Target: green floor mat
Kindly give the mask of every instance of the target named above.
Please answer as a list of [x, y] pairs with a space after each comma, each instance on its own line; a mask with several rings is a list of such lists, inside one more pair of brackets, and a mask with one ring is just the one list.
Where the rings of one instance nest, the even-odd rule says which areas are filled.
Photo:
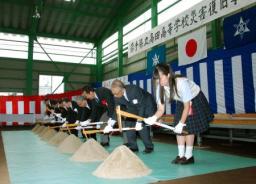
[[[140, 152], [137, 154], [152, 171], [151, 175], [144, 177], [134, 179], [116, 180], [97, 178], [91, 174], [97, 167], [101, 163], [79, 163], [70, 161], [69, 159], [71, 155], [59, 153], [56, 148], [43, 141], [31, 131], [4, 131], [2, 133], [4, 145], [10, 178], [12, 184], [85, 184], [98, 183], [111, 184], [120, 183], [124, 184], [133, 183], [149, 183], [156, 182], [160, 180], [167, 180], [202, 174], [232, 169], [252, 166], [256, 166], [256, 159], [249, 158], [213, 152], [197, 149], [194, 150], [194, 154], [196, 163], [192, 165], [174, 165], [169, 162], [177, 156], [177, 146], [175, 145], [161, 143], [155, 142], [155, 151], [151, 154], [143, 154], [142, 151], [144, 148], [140, 140], [139, 142]], [[122, 140], [120, 137], [112, 136], [111, 139], [111, 146], [106, 149], [110, 152], [117, 146], [122, 144]]]

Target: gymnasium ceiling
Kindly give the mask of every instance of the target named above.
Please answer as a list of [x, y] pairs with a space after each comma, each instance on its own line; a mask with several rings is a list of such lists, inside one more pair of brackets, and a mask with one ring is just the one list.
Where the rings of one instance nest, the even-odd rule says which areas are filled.
[[68, 1], [62, 0], [0, 0], [0, 9], [1, 13], [0, 20], [0, 32], [23, 34], [28, 34], [47, 37], [81, 41], [96, 43], [98, 42], [114, 31], [117, 27], [119, 21], [119, 17], [124, 17], [138, 6], [150, 0], [72, 0]]

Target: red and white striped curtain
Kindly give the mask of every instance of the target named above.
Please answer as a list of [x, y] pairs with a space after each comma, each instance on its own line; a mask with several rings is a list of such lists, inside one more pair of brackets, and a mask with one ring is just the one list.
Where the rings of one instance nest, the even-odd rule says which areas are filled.
[[81, 95], [81, 90], [76, 90], [78, 91], [70, 91], [65, 93], [59, 94], [55, 94], [44, 96], [0, 96], [0, 125], [23, 125], [30, 124], [30, 123], [25, 121], [26, 119], [27, 118], [22, 118], [22, 116], [18, 116], [22, 119], [18, 122], [8, 122], [2, 120], [6, 120], [6, 118], [1, 118], [1, 115], [6, 117], [11, 116], [15, 117], [15, 116], [19, 115], [23, 115], [28, 117], [32, 115], [39, 115], [44, 113], [45, 111], [44, 98], [55, 99], [68, 98], [72, 99], [72, 97], [76, 96]]

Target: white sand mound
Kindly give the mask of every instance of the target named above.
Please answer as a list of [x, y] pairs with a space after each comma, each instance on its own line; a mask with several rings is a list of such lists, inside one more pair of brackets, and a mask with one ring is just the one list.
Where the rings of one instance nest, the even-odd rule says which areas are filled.
[[41, 133], [40, 138], [40, 139], [44, 139], [42, 138], [52, 129], [49, 128], [47, 129], [43, 132]]
[[33, 131], [31, 132], [36, 133], [41, 127], [41, 125], [39, 125], [31, 130]]
[[130, 149], [123, 145], [118, 147], [110, 154], [110, 155], [93, 173], [94, 176], [105, 178], [117, 179], [132, 178], [145, 176], [151, 173], [151, 171]]
[[41, 125], [40, 125], [33, 131], [36, 135], [37, 133], [42, 127]]
[[46, 141], [50, 139], [52, 137], [57, 133], [54, 129], [50, 129], [42, 136], [42, 140]]
[[50, 139], [49, 139], [48, 143], [51, 145], [57, 146], [63, 141], [64, 141], [65, 138], [69, 136], [67, 133], [63, 132], [59, 132], [55, 135]]
[[83, 144], [79, 147], [79, 148], [73, 155], [70, 159], [71, 160], [79, 162], [93, 162], [102, 161], [106, 159], [109, 155], [109, 153], [105, 150], [103, 146], [101, 146], [98, 142], [93, 139], [89, 139]]
[[41, 137], [50, 129], [47, 127], [45, 127], [38, 135]]
[[37, 129], [41, 126], [38, 124], [36, 124], [32, 130], [32, 132], [36, 131], [36, 129]]
[[77, 137], [74, 135], [72, 134], [70, 135], [64, 139], [64, 141], [59, 144], [58, 149], [61, 153], [74, 153], [82, 144], [81, 140]]
[[35, 133], [39, 135], [39, 133], [40, 133], [47, 127], [43, 126], [39, 126], [41, 127], [39, 128], [38, 129]]

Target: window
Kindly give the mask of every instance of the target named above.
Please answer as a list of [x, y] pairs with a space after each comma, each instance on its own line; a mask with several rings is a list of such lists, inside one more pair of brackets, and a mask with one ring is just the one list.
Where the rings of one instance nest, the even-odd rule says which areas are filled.
[[40, 75], [39, 78], [39, 95], [43, 95], [55, 93], [63, 93], [64, 91], [64, 83], [62, 83], [62, 82], [64, 78], [63, 76], [47, 75]]
[[158, 13], [164, 11], [166, 9], [170, 8], [170, 6], [173, 6], [176, 2], [183, 1], [181, 0], [162, 0], [158, 3], [157, 7]]
[[15, 34], [0, 33], [0, 57], [16, 58], [27, 59], [28, 57], [28, 36]]
[[158, 3], [158, 24], [162, 24], [164, 22], [181, 13], [185, 11], [193, 6], [198, 3], [202, 1], [203, 0], [192, 0], [194, 1], [188, 0], [162, 0], [162, 1]]
[[[90, 43], [81, 42], [75, 41], [71, 41], [56, 39], [40, 37], [38, 37], [38, 42], [34, 41], [34, 53], [33, 58], [36, 60], [41, 60], [50, 61], [49, 56], [48, 58], [47, 53], [53, 61], [62, 62], [74, 63], [91, 64], [96, 64], [96, 49], [93, 49], [94, 45]], [[88, 56], [85, 58], [83, 57]], [[47, 54], [44, 53], [46, 52]]]
[[151, 8], [144, 13], [135, 19], [125, 26], [124, 25], [123, 32], [124, 36], [123, 37], [123, 43], [124, 53], [127, 52], [128, 52], [128, 42], [134, 39], [144, 33], [150, 30], [151, 30]]
[[0, 92], [0, 96], [23, 96], [23, 93], [19, 92]]
[[117, 58], [118, 50], [118, 33], [116, 32], [105, 40], [102, 45], [103, 52], [102, 53], [102, 58], [103, 64], [108, 62], [116, 58]]
[[124, 26], [123, 30], [123, 34], [125, 34], [129, 32], [133, 29], [139, 26], [141, 24], [146, 22], [144, 21], [148, 21], [146, 20], [151, 19], [151, 9], [149, 9], [138, 17], [136, 18], [132, 21], [126, 25]]

